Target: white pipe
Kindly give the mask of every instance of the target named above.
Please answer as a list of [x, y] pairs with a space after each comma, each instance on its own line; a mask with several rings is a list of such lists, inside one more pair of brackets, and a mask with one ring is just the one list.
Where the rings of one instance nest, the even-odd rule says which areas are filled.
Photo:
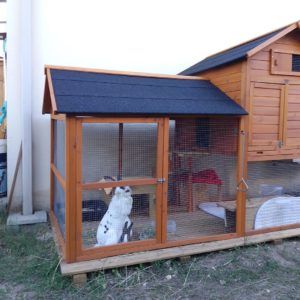
[[22, 146], [22, 182], [23, 204], [23, 215], [30, 215], [33, 213], [32, 192], [32, 135], [31, 112], [31, 99], [32, 77], [31, 68], [32, 64], [31, 49], [31, 0], [22, 0], [21, 3], [21, 54], [21, 102]]

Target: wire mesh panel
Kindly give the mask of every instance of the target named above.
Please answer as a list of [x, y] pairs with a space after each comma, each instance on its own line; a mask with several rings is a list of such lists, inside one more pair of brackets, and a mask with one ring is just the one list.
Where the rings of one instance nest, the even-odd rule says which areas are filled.
[[83, 123], [83, 140], [82, 163], [82, 182], [96, 182], [110, 178], [116, 179], [120, 178], [127, 179], [155, 177], [156, 171], [157, 123], [130, 124], [126, 123], [97, 123], [93, 124], [89, 123]]
[[156, 238], [156, 216], [155, 209], [156, 185], [140, 186], [122, 187], [83, 191], [82, 196], [82, 233], [83, 247], [87, 248], [95, 246], [107, 246], [130, 242], [131, 241], [140, 241]]
[[176, 240], [201, 237], [231, 232], [235, 232], [236, 192], [236, 179], [238, 132], [238, 120], [234, 118], [227, 119], [223, 118], [204, 118], [194, 119], [175, 119], [170, 121], [169, 170], [169, 186], [167, 231], [169, 240]]
[[54, 124], [53, 133], [53, 137], [54, 157], [54, 161], [53, 162], [55, 166], [58, 170], [63, 178], [65, 178], [65, 122], [61, 120], [53, 120]]
[[248, 231], [268, 228], [285, 225], [298, 224], [300, 225], [300, 164], [292, 160], [278, 160], [274, 161], [270, 161], [248, 162], [248, 179], [247, 181], [249, 188], [247, 195], [246, 208], [246, 230]]
[[55, 176], [53, 176], [54, 189], [53, 198], [54, 202], [53, 205], [54, 209], [54, 213], [58, 222], [63, 237], [65, 237], [65, 193], [62, 187], [59, 182]]

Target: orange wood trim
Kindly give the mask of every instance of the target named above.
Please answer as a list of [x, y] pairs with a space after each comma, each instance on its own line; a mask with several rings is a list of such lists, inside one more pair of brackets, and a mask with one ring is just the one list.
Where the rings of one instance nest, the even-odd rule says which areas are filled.
[[[164, 230], [163, 226], [162, 213], [162, 207], [164, 199], [163, 196], [163, 183], [160, 183], [156, 184], [156, 212], [155, 210], [156, 216], [156, 238], [158, 242], [162, 242], [162, 231]], [[164, 127], [163, 119], [162, 119], [158, 122], [157, 127], [157, 134], [156, 165], [156, 177], [159, 178], [163, 178], [163, 150], [164, 144], [163, 135], [163, 125]]]
[[55, 113], [57, 110], [57, 108], [55, 96], [53, 87], [52, 82], [51, 74], [50, 69], [47, 69], [46, 72], [47, 79], [49, 88], [51, 103], [52, 107], [52, 111]]
[[[166, 243], [158, 243], [154, 244], [155, 240], [140, 241], [134, 242], [130, 242], [126, 244], [122, 244], [110, 246], [91, 248], [87, 249], [83, 251], [81, 256], [77, 257], [77, 261], [81, 261], [107, 257], [115, 256], [123, 254], [144, 251], [151, 251], [151, 250], [168, 248], [193, 244], [204, 243], [208, 242], [226, 240], [238, 237], [236, 233], [228, 233], [226, 234], [211, 236], [189, 239], [174, 241], [166, 241]], [[109, 249], [103, 253], [104, 248]]]
[[77, 258], [83, 257], [81, 256], [86, 256], [91, 257], [89, 256], [95, 255], [100, 258], [112, 256], [131, 252], [137, 252], [141, 249], [145, 250], [149, 248], [152, 248], [153, 245], [157, 245], [156, 240], [157, 239], [150, 239], [148, 240], [136, 241], [132, 241], [127, 243], [123, 243], [107, 246], [94, 247], [83, 249], [82, 250], [80, 256]]
[[60, 227], [56, 217], [53, 211], [51, 210], [50, 209], [49, 215], [51, 224], [54, 228], [55, 237], [58, 244], [59, 249], [60, 253], [64, 259], [65, 257], [65, 252], [66, 248], [65, 246], [65, 242], [64, 238], [60, 229]]
[[76, 136], [77, 134], [76, 153], [77, 157], [76, 174], [77, 179], [76, 186], [76, 193], [77, 197], [76, 206], [77, 215], [76, 230], [76, 237], [77, 235], [76, 244], [76, 257], [81, 255], [82, 253], [82, 190], [81, 186], [82, 176], [82, 124], [80, 120], [76, 120]]
[[60, 120], [61, 121], [65, 121], [66, 117], [66, 115], [64, 114], [58, 114], [54, 115], [56, 114], [51, 114], [51, 119]]
[[297, 23], [294, 23], [292, 24], [275, 35], [251, 50], [247, 52], [247, 57], [251, 57], [252, 56], [258, 52], [271, 44], [287, 34], [297, 28]]
[[112, 187], [123, 186], [133, 186], [148, 185], [152, 185], [157, 184], [157, 179], [155, 178], [148, 178], [144, 179], [143, 178], [139, 179], [125, 180], [106, 182], [97, 182], [85, 183], [81, 184], [81, 186], [82, 190], [86, 190], [99, 189]]
[[165, 178], [165, 182], [163, 183], [162, 198], [162, 206], [161, 210], [162, 218], [162, 243], [165, 243], [167, 240], [167, 231], [168, 209], [168, 184], [169, 162], [169, 118], [164, 118], [163, 137], [163, 178]]
[[[237, 178], [237, 182], [240, 183], [242, 178], [246, 179], [247, 169], [247, 161], [243, 155], [245, 156], [247, 152], [246, 143], [247, 145], [247, 136], [243, 137], [241, 132], [245, 132], [245, 119], [240, 119], [239, 125], [239, 129], [240, 135], [239, 133], [238, 150], [238, 155]], [[242, 183], [237, 191], [237, 200], [236, 207], [237, 205], [236, 214], [236, 231], [239, 237], [244, 236], [245, 232], [246, 209], [246, 192], [244, 191], [245, 187], [243, 183]], [[242, 152], [244, 147], [244, 153]], [[244, 173], [243, 171], [244, 168]]]
[[136, 72], [126, 71], [111, 70], [99, 69], [88, 68], [74, 67], [64, 66], [46, 65], [45, 67], [47, 73], [49, 69], [69, 70], [72, 71], [89, 72], [96, 73], [109, 74], [116, 75], [137, 76], [141, 77], [160, 78], [183, 79], [190, 80], [208, 80], [206, 79], [201, 77], [197, 77], [178, 75], [161, 74], [151, 73]]
[[82, 123], [155, 123], [159, 122], [160, 118], [140, 117], [136, 118], [138, 117], [82, 117], [80, 119]]
[[72, 262], [76, 261], [76, 246], [77, 234], [76, 236], [77, 220], [78, 216], [76, 210], [76, 152], [76, 118], [67, 118], [66, 123], [66, 213], [65, 211], [66, 217], [66, 262]]
[[285, 225], [273, 227], [263, 229], [255, 230], [251, 230], [246, 232], [246, 236], [250, 236], [259, 234], [272, 232], [277, 231], [286, 230], [291, 229], [300, 228], [300, 223], [295, 224]]
[[50, 171], [49, 169], [50, 173], [50, 210], [53, 210], [54, 208], [54, 180], [52, 171], [52, 167], [54, 160], [54, 122], [51, 118], [50, 123]]
[[56, 177], [58, 181], [64, 190], [65, 192], [66, 190], [66, 182], [65, 180], [61, 175], [59, 171], [52, 162], [50, 166], [50, 167], [53, 173]]

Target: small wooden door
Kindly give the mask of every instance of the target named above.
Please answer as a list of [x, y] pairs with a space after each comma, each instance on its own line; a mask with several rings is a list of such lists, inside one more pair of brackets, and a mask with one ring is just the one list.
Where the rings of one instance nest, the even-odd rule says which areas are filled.
[[284, 85], [280, 84], [266, 83], [251, 83], [250, 98], [250, 129], [249, 144], [253, 146], [272, 145], [274, 147], [283, 142], [283, 134], [282, 129], [284, 113]]
[[[77, 170], [77, 239], [77, 256], [79, 260], [94, 257], [102, 257], [140, 250], [146, 250], [162, 242], [163, 238], [162, 211], [164, 186], [167, 185], [167, 180], [164, 176], [164, 158], [166, 151], [164, 151], [164, 118], [82, 118], [77, 120], [77, 151], [79, 166]], [[105, 236], [99, 241], [97, 228], [103, 217], [99, 215], [98, 219], [93, 215], [83, 214], [84, 211], [90, 211], [92, 204], [98, 202], [100, 209], [105, 206], [109, 208], [115, 193], [109, 194], [111, 188], [130, 186], [133, 202], [129, 217], [132, 227], [133, 233], [128, 241], [116, 241], [112, 244], [105, 243]]]
[[286, 113], [285, 120], [286, 118], [286, 123], [284, 127], [284, 147], [291, 149], [300, 148], [300, 84], [285, 84], [286, 109]]

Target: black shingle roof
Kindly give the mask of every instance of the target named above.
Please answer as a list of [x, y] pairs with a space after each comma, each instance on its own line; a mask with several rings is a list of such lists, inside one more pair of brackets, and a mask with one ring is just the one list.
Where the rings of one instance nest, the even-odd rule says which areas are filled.
[[269, 39], [284, 29], [285, 28], [280, 29], [263, 36], [246, 43], [240, 45], [230, 49], [223, 51], [225, 52], [218, 53], [203, 60], [181, 72], [180, 75], [193, 75], [203, 71], [227, 64], [236, 61], [241, 60], [246, 58], [247, 52], [253, 49]]
[[245, 110], [208, 81], [204, 80], [163, 78], [108, 74], [68, 70], [51, 69], [51, 76], [57, 107], [57, 112], [81, 115], [86, 114], [127, 114], [131, 115], [135, 114], [168, 115], [183, 115], [187, 114], [200, 115], [242, 115], [246, 114]]

